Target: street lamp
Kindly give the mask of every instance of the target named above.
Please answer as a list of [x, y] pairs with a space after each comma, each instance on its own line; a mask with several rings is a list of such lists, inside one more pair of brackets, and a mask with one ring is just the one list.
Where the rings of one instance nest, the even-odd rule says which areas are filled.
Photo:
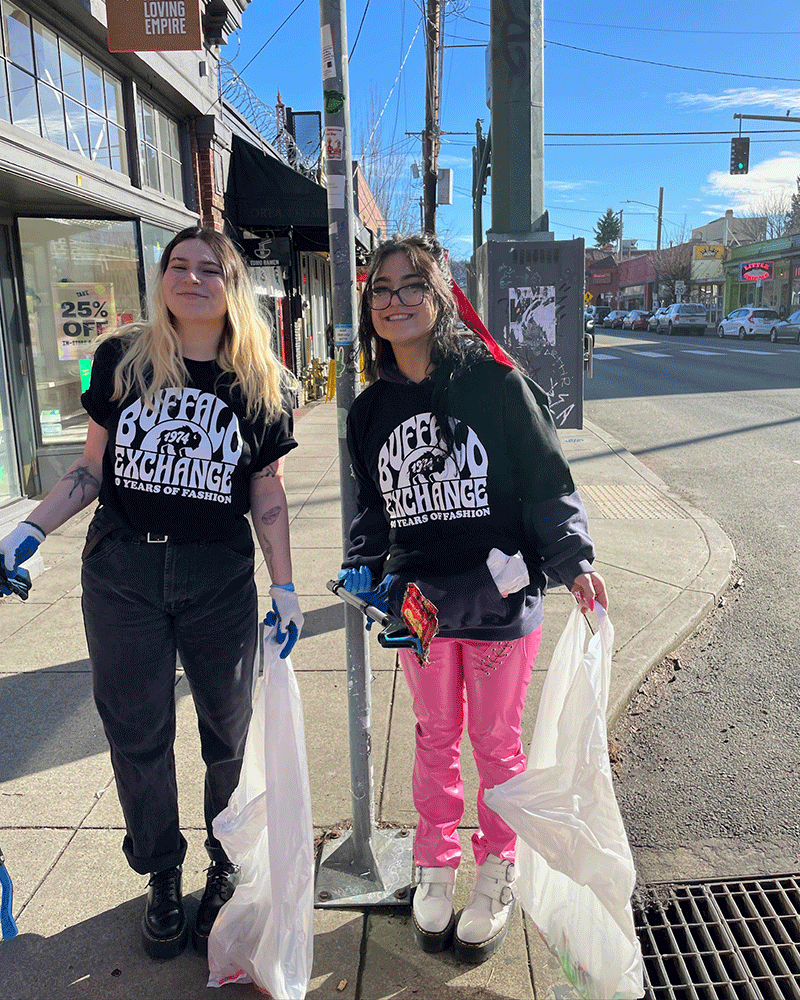
[[657, 232], [656, 251], [659, 252], [661, 248], [662, 215], [663, 203], [663, 186], [659, 190], [659, 202], [658, 206], [653, 205], [639, 201], [630, 199], [623, 200], [623, 203], [633, 203], [656, 209], [658, 213], [657, 220]]
[[660, 302], [659, 287], [659, 258], [661, 247], [662, 213], [663, 205], [663, 197], [664, 187], [659, 187], [659, 202], [658, 206], [652, 205], [635, 200], [627, 199], [623, 203], [633, 203], [642, 205], [646, 207], [656, 208], [658, 213], [657, 220], [657, 228], [656, 255], [654, 263], [654, 300], [651, 304], [656, 308]]

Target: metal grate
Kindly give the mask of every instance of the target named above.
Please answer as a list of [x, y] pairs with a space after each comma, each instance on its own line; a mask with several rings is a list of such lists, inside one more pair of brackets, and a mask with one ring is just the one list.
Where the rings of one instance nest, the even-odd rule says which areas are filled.
[[643, 952], [646, 1000], [800, 1000], [800, 876], [789, 875], [766, 879], [682, 884], [649, 888], [634, 907], [634, 917]]
[[683, 519], [690, 517], [687, 512], [669, 499], [665, 494], [647, 484], [595, 484], [579, 485], [581, 494], [595, 503], [601, 517], [609, 519]]

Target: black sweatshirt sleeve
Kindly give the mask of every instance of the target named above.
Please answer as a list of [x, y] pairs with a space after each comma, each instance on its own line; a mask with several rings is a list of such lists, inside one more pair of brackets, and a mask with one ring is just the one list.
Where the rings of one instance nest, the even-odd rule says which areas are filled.
[[349, 531], [349, 547], [342, 565], [343, 569], [365, 565], [369, 567], [376, 583], [381, 579], [383, 566], [389, 550], [389, 523], [386, 516], [382, 498], [376, 484], [365, 467], [356, 432], [348, 415], [347, 440], [352, 472], [356, 482], [356, 504], [357, 512]]
[[570, 587], [578, 575], [591, 571], [594, 552], [584, 507], [573, 481], [567, 461], [563, 454], [544, 391], [537, 385], [516, 372], [511, 372], [506, 378], [504, 411], [506, 436], [513, 465], [517, 471], [522, 502], [523, 531], [543, 560], [540, 568], [550, 576]]

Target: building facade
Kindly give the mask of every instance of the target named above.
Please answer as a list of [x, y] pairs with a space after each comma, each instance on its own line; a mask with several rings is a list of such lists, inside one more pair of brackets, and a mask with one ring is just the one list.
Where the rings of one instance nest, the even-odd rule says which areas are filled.
[[[110, 51], [105, 0], [0, 0], [0, 522], [12, 520], [18, 506], [49, 490], [82, 452], [88, 420], [79, 399], [89, 380], [92, 341], [99, 333], [145, 314], [148, 288], [164, 247], [178, 230], [198, 222], [228, 231], [239, 242], [250, 265], [262, 308], [273, 324], [275, 350], [298, 375], [315, 358], [326, 359], [325, 328], [331, 317], [326, 189], [291, 168], [234, 110], [219, 100], [220, 53], [230, 33], [238, 29], [250, 0], [201, 0], [200, 48], [188, 51]], [[241, 151], [273, 169], [272, 181], [242, 192]], [[375, 241], [371, 232], [359, 225], [356, 242], [364, 254]]]

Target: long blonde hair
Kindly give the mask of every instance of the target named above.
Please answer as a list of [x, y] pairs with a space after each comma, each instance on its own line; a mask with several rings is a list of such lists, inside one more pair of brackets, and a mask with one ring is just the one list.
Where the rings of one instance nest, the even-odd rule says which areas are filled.
[[246, 267], [232, 241], [222, 233], [200, 226], [194, 226], [180, 231], [166, 247], [159, 262], [157, 279], [151, 296], [150, 319], [125, 325], [97, 340], [120, 338], [126, 346], [114, 374], [113, 400], [122, 400], [134, 389], [151, 408], [163, 388], [186, 385], [190, 377], [183, 361], [181, 342], [163, 295], [163, 281], [173, 249], [187, 240], [198, 239], [206, 243], [216, 256], [222, 268], [226, 295], [227, 313], [216, 360], [221, 369], [234, 375], [233, 384], [245, 399], [247, 419], [251, 419], [263, 410], [267, 420], [276, 420], [283, 406], [283, 390], [296, 391], [297, 380], [280, 362], [271, 348], [271, 328], [259, 312]]

